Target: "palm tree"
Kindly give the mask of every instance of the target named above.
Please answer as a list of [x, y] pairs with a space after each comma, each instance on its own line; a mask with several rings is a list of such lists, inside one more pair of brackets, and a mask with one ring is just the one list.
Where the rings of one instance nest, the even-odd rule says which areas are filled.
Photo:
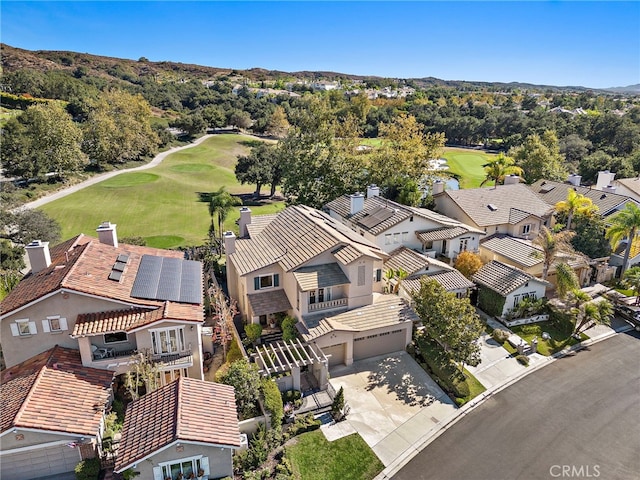
[[495, 189], [498, 183], [504, 181], [505, 175], [514, 174], [521, 175], [524, 173], [522, 169], [514, 164], [514, 160], [511, 158], [506, 156], [502, 153], [499, 154], [483, 166], [486, 174], [485, 178], [481, 184], [481, 186], [488, 182], [493, 181]]
[[636, 304], [638, 304], [640, 299], [640, 266], [635, 266], [627, 270], [624, 274], [624, 284], [629, 287], [633, 290], [636, 296]]
[[229, 211], [234, 206], [238, 206], [242, 204], [241, 200], [227, 192], [223, 186], [218, 191], [211, 194], [211, 199], [209, 205], [209, 212], [212, 218], [217, 215], [218, 231], [221, 245], [223, 241], [223, 226]]
[[602, 298], [597, 301], [593, 301], [589, 295], [582, 291], [578, 290], [573, 290], [570, 295], [573, 305], [570, 312], [574, 318], [575, 325], [573, 335], [577, 337], [583, 328], [592, 322], [599, 324], [608, 324], [613, 313], [613, 305], [606, 299]]
[[543, 259], [543, 266], [542, 279], [546, 280], [550, 266], [553, 264], [557, 256], [561, 254], [574, 255], [578, 255], [570, 244], [571, 239], [575, 236], [575, 232], [568, 231], [554, 232], [550, 230], [546, 226], [542, 226], [537, 236], [533, 241], [534, 246], [539, 247], [540, 251], [533, 254]]
[[569, 188], [566, 199], [559, 202], [554, 206], [558, 212], [566, 212], [567, 216], [567, 230], [570, 230], [574, 214], [592, 214], [598, 211], [598, 207], [594, 205], [591, 199], [583, 195], [576, 192], [573, 188]]
[[632, 246], [640, 228], [640, 208], [634, 203], [627, 203], [624, 209], [617, 213], [611, 219], [611, 226], [607, 229], [606, 236], [611, 242], [612, 248], [615, 249], [620, 241], [625, 238], [627, 239], [627, 245], [625, 251], [623, 263], [621, 271], [621, 276], [625, 274]]
[[573, 268], [569, 264], [562, 262], [556, 264], [556, 292], [561, 299], [565, 298], [570, 291], [579, 288], [579, 280]]

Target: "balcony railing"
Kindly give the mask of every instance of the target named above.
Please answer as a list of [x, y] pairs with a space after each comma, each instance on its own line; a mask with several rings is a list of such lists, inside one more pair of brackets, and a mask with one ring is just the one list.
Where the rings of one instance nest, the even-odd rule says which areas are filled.
[[309, 312], [313, 312], [323, 310], [343, 307], [347, 306], [348, 302], [348, 298], [339, 298], [341, 299], [336, 299], [323, 302], [318, 302], [313, 304], [309, 304], [308, 309]]

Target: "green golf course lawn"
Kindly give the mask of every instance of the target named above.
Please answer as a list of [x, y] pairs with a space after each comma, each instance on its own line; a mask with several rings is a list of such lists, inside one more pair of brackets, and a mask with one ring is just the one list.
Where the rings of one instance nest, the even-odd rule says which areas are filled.
[[449, 167], [449, 171], [457, 175], [460, 182], [460, 188], [474, 188], [479, 187], [485, 176], [483, 165], [495, 156], [481, 151], [447, 147], [444, 150], [443, 156], [447, 161]]
[[[255, 185], [240, 185], [235, 178], [234, 169], [237, 157], [248, 153], [250, 143], [256, 139], [239, 135], [225, 134], [215, 136], [194, 147], [170, 154], [159, 166], [144, 171], [124, 173], [45, 205], [40, 208], [62, 225], [62, 238], [66, 239], [81, 233], [95, 235], [95, 230], [100, 223], [107, 220], [117, 224], [118, 237], [141, 236], [147, 240], [147, 245], [162, 248], [202, 244], [207, 234], [210, 223], [208, 204], [201, 201], [200, 194], [214, 192], [223, 186], [233, 194], [250, 193], [255, 189]], [[285, 207], [283, 201], [250, 207], [255, 215], [276, 212]], [[239, 215], [238, 209], [234, 207], [225, 223], [225, 229], [237, 231], [236, 221]], [[267, 193], [269, 187], [264, 187], [263, 192]]]

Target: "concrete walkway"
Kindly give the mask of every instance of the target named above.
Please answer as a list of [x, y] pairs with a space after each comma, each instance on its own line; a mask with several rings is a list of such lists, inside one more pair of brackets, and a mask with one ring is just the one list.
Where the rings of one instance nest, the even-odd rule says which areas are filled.
[[169, 155], [178, 151], [196, 146], [213, 136], [212, 134], [208, 134], [199, 138], [192, 143], [183, 146], [170, 148], [169, 150], [162, 152], [157, 155], [148, 163], [138, 167], [113, 171], [91, 177], [91, 178], [77, 184], [65, 188], [56, 192], [20, 206], [17, 210], [22, 210], [38, 208], [46, 204], [69, 195], [89, 186], [121, 174], [131, 172], [140, 171], [152, 168], [158, 165]]

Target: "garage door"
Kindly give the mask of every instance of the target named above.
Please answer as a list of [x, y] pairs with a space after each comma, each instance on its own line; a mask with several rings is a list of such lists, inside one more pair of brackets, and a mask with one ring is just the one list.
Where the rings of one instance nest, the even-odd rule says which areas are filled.
[[0, 477], [4, 479], [10, 479], [14, 478], [27, 479], [46, 478], [52, 475], [68, 472], [73, 472], [75, 467], [80, 461], [80, 456], [79, 449], [61, 445], [16, 453], [12, 454], [5, 454], [0, 457]]
[[344, 358], [345, 354], [345, 350], [346, 344], [344, 343], [335, 345], [321, 348], [323, 353], [329, 358], [329, 366], [331, 367], [337, 365], [344, 364], [345, 360]]
[[390, 332], [358, 337], [354, 338], [354, 361], [394, 352], [404, 350], [406, 334], [404, 328]]

